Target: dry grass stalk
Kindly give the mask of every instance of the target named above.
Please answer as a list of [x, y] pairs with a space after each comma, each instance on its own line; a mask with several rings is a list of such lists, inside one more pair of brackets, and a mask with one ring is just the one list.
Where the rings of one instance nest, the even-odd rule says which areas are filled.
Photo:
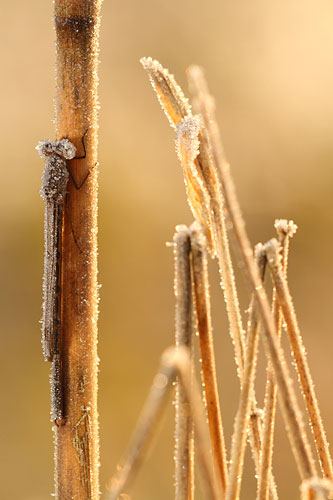
[[301, 486], [301, 500], [333, 500], [333, 485], [332, 481], [315, 477], [310, 479], [303, 482]]
[[[188, 348], [192, 359], [192, 340], [193, 336], [192, 317], [192, 295], [191, 274], [190, 253], [191, 249], [190, 238], [190, 232], [187, 226], [177, 226], [173, 240], [174, 244], [175, 278], [175, 285], [174, 285], [176, 304], [175, 325], [175, 341], [176, 347], [180, 346], [184, 346]], [[176, 500], [191, 500], [194, 496], [194, 455], [193, 424], [188, 400], [184, 389], [181, 383], [177, 379], [176, 386], [175, 409], [176, 409], [175, 448], [175, 496]]]
[[83, 500], [97, 500], [99, 496], [99, 447], [97, 401], [97, 303], [98, 299], [97, 276], [97, 171], [94, 167], [97, 161], [97, 88], [98, 42], [101, 0], [54, 0], [54, 16], [56, 36], [56, 121], [58, 138], [66, 137], [81, 151], [81, 138], [88, 129], [85, 139], [87, 153], [85, 159], [71, 161], [70, 168], [79, 185], [91, 168], [91, 172], [81, 190], [76, 190], [71, 180], [68, 184], [68, 204], [64, 213], [62, 260], [62, 334], [61, 359], [65, 420], [64, 425], [55, 428], [55, 494], [57, 499], [79, 498]]
[[274, 368], [275, 376], [280, 390], [282, 410], [286, 426], [298, 468], [302, 479], [308, 478], [316, 475], [314, 461], [309, 443], [305, 433], [304, 423], [298, 405], [283, 352], [279, 345], [274, 323], [266, 294], [262, 286], [258, 272], [253, 257], [253, 252], [245, 229], [245, 225], [236, 195], [233, 181], [231, 177], [229, 165], [226, 163], [222, 147], [220, 142], [218, 126], [215, 117], [214, 105], [201, 69], [197, 67], [191, 67], [191, 82], [209, 138], [212, 156], [216, 164], [223, 191], [224, 198], [229, 214], [243, 261], [248, 274], [250, 283], [258, 304], [263, 324], [263, 330], [265, 341], [265, 348]]
[[[141, 62], [148, 73], [152, 85], [172, 127], [176, 128], [176, 149], [182, 165], [189, 204], [194, 215], [205, 228], [211, 253], [218, 255], [220, 272], [223, 277], [225, 298], [230, 326], [230, 331], [234, 346], [236, 363], [238, 367], [238, 374], [241, 385], [243, 378], [245, 344], [233, 271], [225, 222], [221, 188], [217, 171], [210, 153], [208, 137], [198, 116], [192, 116], [192, 112], [187, 100], [172, 75], [156, 61], [149, 58], [142, 58]], [[260, 452], [259, 441], [253, 437], [261, 434], [260, 419], [250, 419], [251, 443], [257, 474], [259, 470], [259, 458]], [[276, 499], [277, 495], [275, 485], [272, 480], [272, 498]], [[252, 407], [252, 412], [256, 413], [254, 400]]]
[[[272, 460], [275, 423], [277, 388], [272, 371], [270, 362], [267, 363], [267, 379], [265, 395], [265, 400], [263, 412], [264, 418], [261, 459], [260, 464], [260, 471], [258, 477], [258, 481], [257, 500], [268, 500]], [[288, 263], [289, 245], [290, 238], [295, 234], [297, 227], [292, 221], [282, 220], [277, 220], [275, 224], [281, 249], [282, 260], [283, 264], [283, 271], [286, 276]], [[282, 325], [280, 310], [278, 303], [275, 289], [273, 289], [272, 312], [279, 341], [281, 337]]]
[[127, 450], [115, 476], [111, 479], [110, 486], [109, 500], [117, 500], [119, 496], [128, 486], [133, 479], [139, 466], [146, 448], [160, 417], [170, 390], [177, 375], [178, 375], [190, 405], [195, 428], [199, 459], [201, 464], [203, 484], [205, 489], [205, 498], [215, 500], [221, 500], [223, 496], [221, 485], [214, 477], [208, 443], [207, 431], [202, 401], [198, 386], [192, 376], [191, 361], [188, 349], [183, 346], [176, 348], [172, 347], [166, 350], [162, 356], [159, 370], [155, 378], [149, 394], [134, 431]]
[[205, 228], [211, 253], [217, 255], [220, 269], [221, 283], [225, 299], [230, 327], [230, 333], [235, 347], [237, 364], [240, 378], [242, 373], [244, 357], [243, 330], [233, 270], [229, 248], [226, 226], [224, 216], [223, 201], [217, 174], [208, 149], [208, 144], [203, 132], [199, 118], [193, 115], [187, 99], [171, 74], [156, 61], [149, 58], [142, 58], [141, 62], [144, 68], [148, 73], [152, 85], [172, 127], [176, 129], [176, 149], [182, 165], [189, 204], [194, 216]]
[[192, 263], [192, 270], [195, 308], [200, 345], [203, 383], [211, 441], [215, 473], [220, 479], [222, 483], [223, 490], [227, 490], [228, 476], [224, 434], [217, 385], [215, 356], [214, 352], [211, 313], [207, 263], [206, 244], [206, 240], [202, 230], [196, 222], [190, 228]]
[[329, 452], [329, 448], [321, 416], [312, 378], [307, 360], [306, 353], [297, 321], [293, 303], [280, 261], [279, 246], [277, 240], [272, 239], [266, 246], [267, 256], [272, 276], [278, 299], [284, 318], [299, 378], [300, 383], [307, 408], [311, 427], [314, 437], [319, 459], [323, 473], [329, 479], [333, 479], [333, 471], [331, 457]]
[[[245, 363], [238, 410], [236, 417], [232, 441], [230, 474], [230, 479], [226, 494], [226, 500], [238, 500], [239, 498], [242, 477], [247, 434], [251, 411], [254, 398], [254, 385], [258, 348], [260, 323], [257, 316], [258, 312], [256, 306], [255, 301], [253, 301], [247, 336]], [[255, 258], [259, 270], [263, 281], [266, 264], [266, 256], [261, 244], [257, 244], [255, 251]]]

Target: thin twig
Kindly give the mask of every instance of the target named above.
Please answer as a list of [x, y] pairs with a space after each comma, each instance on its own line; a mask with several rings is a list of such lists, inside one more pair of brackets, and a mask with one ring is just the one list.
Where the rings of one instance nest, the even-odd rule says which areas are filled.
[[[98, 297], [97, 274], [97, 167], [97, 89], [98, 43], [101, 0], [54, 0], [54, 16], [56, 36], [56, 97], [55, 101], [58, 138], [66, 137], [76, 146], [79, 156], [83, 156], [81, 140], [85, 133], [86, 157], [81, 159], [75, 159], [70, 162], [71, 179], [68, 184], [68, 201], [64, 215], [62, 259], [62, 314], [61, 373], [64, 395], [65, 423], [59, 427], [55, 426], [55, 460], [56, 464], [55, 479], [56, 499], [79, 498], [83, 500], [97, 500], [99, 496], [99, 446], [97, 400], [97, 312]], [[77, 188], [88, 175], [81, 189]]]
[[159, 370], [156, 376], [145, 404], [131, 438], [128, 448], [121, 463], [117, 468], [117, 472], [110, 482], [110, 492], [108, 496], [108, 500], [117, 500], [120, 494], [127, 488], [134, 477], [142, 460], [146, 448], [164, 408], [169, 392], [177, 375], [179, 376], [187, 397], [190, 403], [192, 415], [194, 422], [198, 448], [198, 453], [202, 470], [202, 477], [205, 488], [205, 498], [215, 500], [222, 500], [222, 491], [214, 479], [209, 451], [205, 418], [199, 389], [191, 374], [191, 360], [187, 349], [182, 345], [177, 348], [172, 347], [166, 350], [162, 356]]
[[220, 478], [224, 492], [226, 490], [228, 481], [228, 475], [226, 456], [225, 443], [216, 376], [216, 367], [213, 340], [208, 277], [206, 247], [206, 240], [202, 230], [197, 223], [193, 223], [190, 229], [192, 261], [192, 270], [195, 305], [196, 316], [199, 335], [202, 366], [202, 372], [209, 427], [211, 439], [215, 474]]
[[333, 475], [332, 461], [329, 451], [329, 447], [321, 416], [312, 378], [307, 360], [306, 353], [296, 316], [290, 292], [280, 263], [279, 246], [276, 238], [267, 243], [265, 247], [270, 268], [279, 303], [283, 314], [290, 343], [296, 365], [302, 392], [306, 403], [311, 427], [314, 437], [319, 459], [323, 473], [327, 478], [332, 479]]
[[[258, 481], [257, 500], [268, 500], [272, 461], [275, 423], [277, 388], [272, 371], [270, 362], [267, 363], [267, 377], [264, 408], [263, 412], [264, 418], [261, 459], [260, 464], [260, 472], [258, 476]], [[282, 220], [277, 220], [275, 224], [281, 248], [284, 274], [286, 275], [288, 263], [289, 243], [291, 237], [295, 234], [297, 227], [292, 221]], [[278, 304], [275, 287], [273, 290], [272, 311], [277, 334], [280, 341], [282, 326], [280, 308]]]
[[302, 479], [308, 478], [316, 475], [314, 461], [309, 443], [305, 433], [304, 423], [300, 412], [283, 352], [279, 344], [268, 300], [264, 290], [254, 261], [252, 249], [245, 229], [245, 225], [236, 195], [233, 181], [231, 177], [229, 165], [225, 161], [223, 150], [220, 142], [218, 126], [215, 119], [214, 106], [201, 69], [197, 67], [191, 67], [191, 78], [192, 84], [195, 88], [195, 93], [209, 138], [213, 158], [218, 168], [219, 178], [222, 186], [224, 198], [233, 227], [244, 265], [247, 270], [251, 287], [258, 303], [263, 325], [263, 332], [265, 340], [265, 349], [272, 362], [281, 397], [281, 403], [286, 426], [298, 468]]
[[[173, 239], [174, 245], [175, 285], [174, 286], [176, 303], [175, 332], [175, 339], [176, 347], [181, 346], [188, 347], [191, 357], [192, 362], [192, 292], [190, 258], [190, 252], [191, 248], [189, 227], [181, 225], [176, 227], [176, 232]], [[182, 384], [177, 380], [176, 385], [175, 408], [176, 412], [175, 429], [175, 452], [174, 456], [175, 464], [175, 500], [192, 500], [194, 496], [194, 453], [193, 424], [191, 415], [189, 402]]]
[[[253, 301], [247, 338], [245, 363], [238, 410], [235, 423], [232, 441], [230, 475], [230, 479], [226, 494], [226, 500], [238, 500], [239, 496], [243, 471], [244, 457], [245, 453], [247, 432], [251, 411], [251, 404], [253, 399], [258, 347], [260, 322], [258, 320], [258, 313], [255, 301]], [[261, 244], [258, 244], [255, 249], [255, 257], [258, 268], [261, 274], [261, 278], [263, 281], [266, 264], [266, 256]]]

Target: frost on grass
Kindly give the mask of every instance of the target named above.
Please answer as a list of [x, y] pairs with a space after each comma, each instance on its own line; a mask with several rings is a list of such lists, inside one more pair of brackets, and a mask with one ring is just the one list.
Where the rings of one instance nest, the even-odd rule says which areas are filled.
[[143, 57], [140, 61], [143, 67], [148, 73], [151, 84], [157, 95], [159, 101], [173, 129], [185, 116], [191, 115], [191, 107], [182, 90], [175, 80], [174, 76], [156, 60], [154, 60], [150, 57]]
[[175, 141], [176, 147], [176, 151], [182, 166], [188, 201], [192, 212], [195, 218], [204, 228], [211, 248], [214, 248], [213, 239], [214, 223], [213, 225], [211, 206], [210, 208], [211, 201], [201, 169], [197, 160], [200, 145], [199, 136], [202, 124], [199, 116], [187, 116], [180, 121], [176, 128], [176, 137]]
[[274, 225], [280, 240], [280, 238], [286, 236], [293, 237], [297, 230], [297, 226], [294, 222], [293, 220], [281, 219], [276, 219]]
[[[176, 302], [175, 321], [175, 343], [178, 349], [181, 346], [189, 348], [192, 357], [192, 295], [190, 261], [190, 251], [191, 249], [189, 228], [184, 225], [176, 226], [176, 232], [173, 239], [174, 243], [174, 263], [175, 271], [174, 282], [175, 284], [174, 289]], [[175, 449], [174, 453], [175, 469], [175, 487], [177, 500], [192, 498], [190, 493], [193, 489], [193, 427], [190, 412], [189, 401], [183, 386], [177, 378], [176, 385], [175, 408]]]

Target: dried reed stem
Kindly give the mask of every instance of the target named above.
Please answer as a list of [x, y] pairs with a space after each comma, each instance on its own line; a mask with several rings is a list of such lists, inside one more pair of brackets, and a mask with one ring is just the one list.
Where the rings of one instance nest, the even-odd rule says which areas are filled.
[[[213, 207], [219, 206], [219, 210], [215, 210], [215, 219], [216, 244], [219, 263], [220, 273], [226, 276], [224, 281], [226, 288], [225, 299], [227, 303], [230, 299], [233, 305], [230, 310], [228, 315], [230, 320], [231, 327], [230, 331], [234, 346], [236, 363], [238, 367], [238, 371], [241, 387], [243, 382], [245, 343], [245, 338], [242, 332], [242, 326], [239, 311], [239, 307], [233, 272], [232, 263], [229, 250], [229, 245], [226, 228], [225, 212], [223, 208], [223, 199], [221, 191], [221, 185], [218, 174], [218, 170], [214, 162], [210, 151], [209, 138], [206, 130], [200, 120], [199, 149], [200, 153], [197, 159], [202, 169], [205, 173], [206, 185], [212, 185], [215, 189], [215, 195], [211, 194], [211, 197], [214, 201]], [[259, 474], [261, 423], [261, 419], [254, 418], [250, 420], [249, 432], [251, 448], [257, 474]], [[272, 499], [277, 499], [277, 494], [275, 482], [273, 476], [271, 476], [271, 493]], [[194, 95], [193, 104], [194, 111], [200, 113], [198, 101]], [[256, 406], [255, 395], [253, 391], [252, 413], [256, 413]], [[188, 72], [189, 82], [190, 90], [191, 88], [191, 67]], [[178, 129], [178, 135], [181, 130], [181, 123]], [[193, 120], [198, 118], [193, 117]]]
[[203, 382], [211, 441], [215, 474], [220, 478], [224, 492], [226, 490], [228, 481], [225, 443], [218, 391], [216, 372], [216, 368], [213, 339], [209, 289], [206, 247], [206, 240], [202, 230], [198, 224], [194, 223], [191, 227], [192, 272], [197, 324], [199, 335], [201, 358]]
[[85, 133], [86, 159], [71, 161], [70, 168], [79, 185], [91, 169], [90, 175], [80, 190], [76, 190], [71, 179], [68, 184], [68, 204], [64, 213], [62, 260], [62, 337], [61, 359], [64, 399], [65, 424], [55, 428], [55, 486], [57, 499], [66, 500], [77, 498], [81, 500], [97, 500], [99, 496], [99, 447], [97, 401], [97, 303], [98, 299], [97, 284], [97, 168], [93, 168], [97, 160], [97, 87], [98, 43], [101, 0], [55, 0], [54, 5], [57, 56], [56, 61], [56, 80], [57, 90], [55, 102], [58, 138], [67, 137], [82, 152], [81, 139]]
[[329, 479], [333, 479], [333, 471], [331, 457], [329, 451], [329, 447], [320, 413], [318, 402], [314, 389], [314, 385], [307, 360], [306, 353], [296, 316], [290, 292], [283, 271], [280, 261], [279, 249], [279, 245], [276, 239], [272, 239], [266, 246], [266, 251], [269, 264], [280, 307], [282, 311], [288, 334], [291, 347], [296, 365], [300, 383], [307, 408], [311, 427], [314, 437], [319, 459], [323, 473]]
[[192, 376], [191, 361], [187, 348], [180, 346], [177, 348], [171, 347], [165, 351], [161, 358], [160, 368], [155, 378], [149, 394], [134, 431], [127, 450], [121, 463], [117, 468], [117, 472], [110, 482], [111, 490], [108, 496], [109, 500], [116, 500], [133, 479], [141, 462], [145, 450], [163, 410], [169, 391], [172, 386], [176, 376], [178, 375], [183, 386], [187, 397], [189, 401], [194, 422], [198, 448], [198, 453], [202, 470], [202, 477], [205, 489], [205, 498], [216, 500], [223, 498], [221, 488], [215, 480], [212, 471], [205, 420], [200, 391]]
[[[174, 242], [175, 282], [174, 286], [176, 302], [175, 333], [175, 339], [176, 347], [180, 346], [184, 346], [188, 348], [192, 358], [192, 292], [190, 258], [190, 233], [187, 226], [177, 226], [173, 240]], [[176, 500], [192, 500], [194, 496], [194, 453], [193, 424], [191, 416], [190, 407], [185, 391], [181, 384], [177, 378], [176, 386], [175, 407], [176, 411], [175, 432], [175, 496]]]
[[[265, 400], [263, 413], [264, 417], [264, 421], [262, 441], [262, 448], [260, 466], [260, 471], [258, 477], [258, 481], [257, 500], [268, 500], [272, 460], [275, 423], [277, 388], [272, 371], [270, 362], [267, 363], [267, 378], [265, 394]], [[277, 231], [282, 254], [283, 264], [283, 271], [286, 276], [288, 263], [289, 243], [290, 239], [296, 231], [297, 227], [292, 221], [282, 220], [275, 221], [275, 227]], [[275, 287], [273, 291], [272, 312], [279, 341], [281, 337], [281, 319], [280, 308], [277, 300]]]
[[[246, 352], [246, 356], [238, 410], [235, 423], [232, 441], [230, 475], [230, 479], [226, 494], [226, 500], [238, 500], [239, 498], [242, 477], [248, 425], [250, 420], [251, 409], [251, 404], [254, 399], [254, 384], [256, 369], [259, 335], [259, 322], [257, 316], [257, 310], [255, 301], [253, 301], [247, 337]], [[262, 245], [258, 244], [255, 249], [255, 258], [259, 270], [263, 281], [266, 264], [266, 257]]]
[[246, 231], [244, 222], [236, 195], [233, 181], [231, 177], [229, 165], [225, 161], [223, 150], [220, 142], [218, 126], [215, 119], [214, 105], [201, 69], [197, 67], [191, 67], [191, 80], [209, 138], [213, 158], [218, 168], [219, 178], [222, 186], [224, 198], [229, 214], [243, 261], [248, 273], [251, 286], [257, 301], [263, 324], [263, 330], [265, 341], [265, 348], [274, 368], [275, 375], [280, 391], [283, 414], [286, 426], [298, 468], [302, 479], [308, 478], [316, 475], [315, 467], [311, 449], [306, 436], [304, 425], [290, 377], [283, 352], [280, 348], [267, 297], [262, 285], [253, 257], [253, 252]]
[[301, 486], [301, 500], [332, 500], [333, 496], [333, 484], [330, 480], [326, 479], [322, 479], [315, 477], [303, 482]]
[[[227, 308], [231, 336], [233, 342], [238, 375], [241, 383], [243, 378], [245, 344], [237, 294], [229, 248], [224, 212], [222, 193], [217, 171], [209, 149], [209, 142], [200, 119], [192, 114], [188, 101], [172, 75], [156, 61], [149, 58], [142, 58], [141, 63], [147, 71], [152, 85], [157, 95], [159, 101], [172, 127], [176, 128], [177, 132], [176, 141], [176, 149], [182, 165], [189, 204], [194, 216], [205, 228], [211, 253], [218, 256], [222, 287]], [[257, 474], [259, 470], [259, 458], [260, 452], [259, 441], [253, 437], [261, 434], [260, 425], [260, 419], [250, 419], [251, 443]], [[277, 499], [275, 484], [272, 480], [272, 498]], [[254, 400], [252, 412], [256, 412]]]
[[244, 357], [243, 332], [242, 323], [231, 258], [224, 215], [223, 200], [215, 166], [211, 159], [206, 138], [202, 129], [199, 118], [192, 115], [191, 108], [181, 89], [171, 74], [157, 61], [147, 58], [142, 58], [141, 63], [148, 74], [159, 101], [172, 127], [176, 129], [176, 149], [182, 165], [189, 204], [194, 216], [205, 228], [212, 255], [217, 255], [219, 264], [221, 283], [227, 310], [231, 336], [235, 347], [237, 364], [240, 378], [242, 373]]

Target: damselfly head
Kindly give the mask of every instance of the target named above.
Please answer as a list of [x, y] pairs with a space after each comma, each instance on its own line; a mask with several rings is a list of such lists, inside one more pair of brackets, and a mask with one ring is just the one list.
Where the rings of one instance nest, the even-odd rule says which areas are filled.
[[76, 154], [76, 147], [67, 139], [63, 139], [59, 141], [55, 141], [47, 140], [39, 141], [36, 148], [39, 154], [42, 158], [46, 158], [49, 156], [56, 154], [67, 160], [70, 160], [74, 158]]

